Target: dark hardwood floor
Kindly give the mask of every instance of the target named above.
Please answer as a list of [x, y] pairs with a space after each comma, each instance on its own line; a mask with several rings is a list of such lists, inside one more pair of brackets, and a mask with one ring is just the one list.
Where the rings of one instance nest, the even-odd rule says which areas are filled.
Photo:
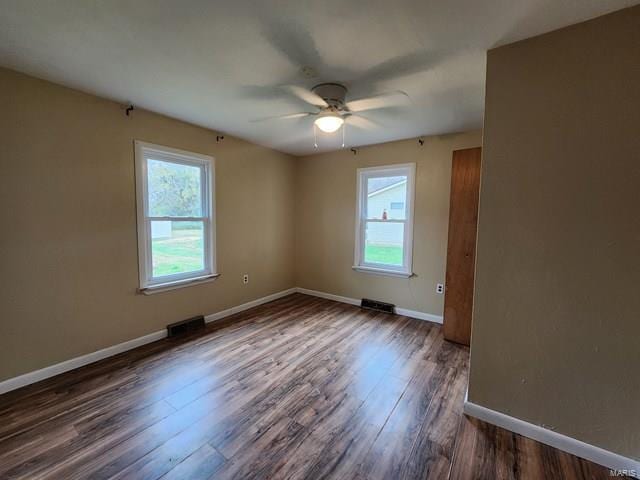
[[362, 310], [356, 307], [299, 294], [295, 294], [209, 325], [205, 332], [187, 338], [163, 340], [7, 394], [0, 396], [0, 479], [38, 479], [201, 479], [252, 478], [431, 479], [609, 478], [606, 469], [475, 420], [467, 419], [461, 413], [468, 371], [468, 349], [444, 341], [439, 325], [403, 317]]

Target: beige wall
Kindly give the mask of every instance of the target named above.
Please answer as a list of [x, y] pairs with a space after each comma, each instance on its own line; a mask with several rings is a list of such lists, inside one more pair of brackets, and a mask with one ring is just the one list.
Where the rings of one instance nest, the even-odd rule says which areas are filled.
[[[436, 315], [443, 315], [443, 296], [435, 293], [436, 283], [444, 283], [445, 275], [452, 150], [481, 145], [481, 132], [476, 132], [426, 137], [424, 145], [420, 147], [416, 139], [388, 143], [358, 149], [357, 156], [347, 150], [304, 157], [297, 161], [296, 210], [296, 286], [354, 298], [366, 297], [393, 303], [401, 307]], [[409, 162], [417, 163], [415, 205], [413, 270], [417, 276], [407, 279], [376, 275], [352, 271], [354, 259], [356, 189], [356, 168]]]
[[640, 134], [640, 6], [488, 52], [485, 128], [469, 400], [476, 403], [630, 457], [640, 457]]
[[[208, 314], [294, 286], [293, 242], [295, 158], [227, 136], [217, 145], [214, 132], [138, 109], [128, 119], [121, 105], [10, 71], [0, 69], [0, 225], [0, 380], [162, 329], [167, 323], [198, 314]], [[150, 296], [135, 293], [138, 286], [133, 144], [136, 139], [216, 156], [217, 247], [219, 279], [214, 282]], [[242, 285], [242, 273], [250, 273], [250, 284]]]

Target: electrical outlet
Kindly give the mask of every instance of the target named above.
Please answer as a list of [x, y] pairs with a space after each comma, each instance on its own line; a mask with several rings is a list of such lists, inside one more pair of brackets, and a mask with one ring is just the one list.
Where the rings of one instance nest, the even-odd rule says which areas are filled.
[[440, 294], [444, 293], [444, 285], [440, 283], [439, 282], [436, 286], [436, 293]]
[[248, 284], [249, 282], [249, 276], [248, 274], [244, 274], [243, 277], [243, 282], [244, 284]]

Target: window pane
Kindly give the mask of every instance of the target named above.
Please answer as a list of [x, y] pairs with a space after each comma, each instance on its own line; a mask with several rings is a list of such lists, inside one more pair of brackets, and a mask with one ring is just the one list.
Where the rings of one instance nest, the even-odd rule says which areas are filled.
[[400, 267], [403, 265], [404, 237], [404, 224], [392, 222], [366, 222], [364, 260], [365, 263], [374, 263]]
[[203, 171], [200, 167], [181, 164], [158, 160], [149, 159], [147, 163], [148, 178], [149, 216], [166, 216], [179, 217], [190, 216], [195, 217], [202, 216], [201, 177]]
[[204, 270], [204, 235], [203, 222], [199, 221], [194, 222], [176, 221], [151, 221], [153, 278], [158, 277], [188, 272]]
[[376, 177], [367, 179], [367, 218], [372, 219], [406, 219], [407, 176], [392, 176], [390, 177]]

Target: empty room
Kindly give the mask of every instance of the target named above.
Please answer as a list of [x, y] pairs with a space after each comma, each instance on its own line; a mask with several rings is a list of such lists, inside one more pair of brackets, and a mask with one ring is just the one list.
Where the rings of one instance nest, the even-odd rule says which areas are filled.
[[278, 1], [274, 0], [0, 0], [0, 479], [176, 479], [515, 480], [640, 478], [640, 5], [637, 0]]

